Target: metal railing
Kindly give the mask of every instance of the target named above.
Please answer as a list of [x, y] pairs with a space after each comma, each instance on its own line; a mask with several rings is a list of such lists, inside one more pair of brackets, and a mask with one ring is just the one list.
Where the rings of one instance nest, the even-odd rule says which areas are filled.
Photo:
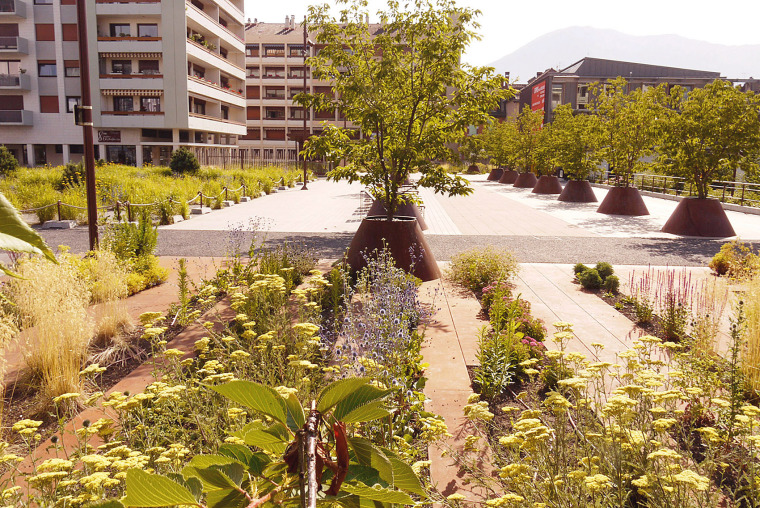
[[[760, 184], [746, 182], [728, 181], [713, 181], [709, 187], [709, 197], [718, 199], [723, 203], [754, 207], [760, 207]], [[632, 177], [632, 185], [643, 191], [679, 196], [697, 196], [696, 188], [690, 180], [680, 177], [651, 174], [636, 173]], [[606, 182], [613, 184], [615, 178], [610, 178]]]

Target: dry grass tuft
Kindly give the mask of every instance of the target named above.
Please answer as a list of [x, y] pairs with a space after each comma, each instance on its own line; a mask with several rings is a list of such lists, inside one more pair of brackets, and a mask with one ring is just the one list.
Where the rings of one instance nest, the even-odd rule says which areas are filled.
[[746, 347], [742, 361], [742, 366], [748, 386], [757, 393], [760, 388], [760, 277], [756, 277], [747, 284], [745, 293], [743, 297], [743, 301], [746, 320]]

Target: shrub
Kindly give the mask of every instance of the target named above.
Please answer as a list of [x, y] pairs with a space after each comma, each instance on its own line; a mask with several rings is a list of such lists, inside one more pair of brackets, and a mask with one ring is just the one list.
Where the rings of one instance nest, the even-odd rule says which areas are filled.
[[183, 174], [194, 174], [200, 169], [200, 165], [194, 153], [185, 147], [181, 147], [172, 153], [171, 159], [169, 165], [173, 173], [182, 175]]
[[5, 145], [0, 145], [0, 176], [4, 176], [9, 174], [15, 171], [18, 167], [18, 162], [11, 152], [7, 148]]
[[67, 163], [63, 168], [63, 170], [59, 187], [61, 189], [76, 187], [85, 182], [85, 170], [83, 164], [79, 163]]
[[581, 263], [576, 263], [578, 264], [574, 265], [573, 271], [576, 276], [590, 268]]
[[602, 284], [602, 279], [600, 275], [596, 269], [588, 269], [578, 275], [578, 279], [581, 285], [584, 289], [591, 290], [596, 290], [601, 288]]
[[718, 275], [738, 279], [746, 279], [752, 277], [760, 268], [760, 257], [752, 252], [751, 247], [737, 239], [722, 245], [719, 252], [717, 252], [708, 265]]
[[605, 281], [609, 276], [613, 275], [614, 271], [612, 265], [608, 263], [604, 262], [598, 262], [595, 268], [599, 275]]
[[615, 294], [619, 293], [619, 288], [620, 284], [619, 279], [616, 275], [608, 275], [604, 280], [602, 286], [605, 291]]
[[303, 277], [309, 273], [314, 267], [317, 261], [317, 256], [314, 250], [306, 248], [306, 246], [288, 243], [284, 243], [275, 247], [274, 249], [266, 250], [260, 253], [259, 264], [259, 269], [262, 273], [282, 276], [286, 281], [294, 286], [298, 286], [303, 281]]
[[513, 285], [508, 282], [501, 281], [483, 288], [481, 299], [480, 301], [482, 309], [487, 313], [489, 312], [491, 307], [496, 299], [505, 299], [508, 301], [512, 301], [512, 293]]
[[490, 247], [467, 250], [455, 255], [452, 259], [446, 276], [454, 283], [473, 292], [479, 296], [485, 287], [500, 282], [509, 282], [514, 278], [518, 270], [518, 262], [512, 253], [508, 251], [500, 251]]

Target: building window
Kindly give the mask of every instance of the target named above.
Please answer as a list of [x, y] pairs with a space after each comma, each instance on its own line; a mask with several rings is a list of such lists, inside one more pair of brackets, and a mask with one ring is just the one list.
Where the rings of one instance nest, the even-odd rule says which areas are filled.
[[54, 63], [38, 63], [38, 75], [41, 77], [56, 77], [57, 73], [56, 64]]
[[128, 24], [110, 23], [110, 37], [131, 37], [130, 25]]
[[222, 119], [228, 120], [229, 118], [229, 107], [227, 106], [221, 106], [221, 113]]
[[159, 68], [159, 60], [139, 60], [138, 63], [139, 74], [147, 74], [154, 75], [160, 73]]
[[205, 101], [195, 100], [191, 103], [191, 111], [196, 114], [204, 115], [206, 114], [205, 107]]
[[205, 68], [195, 65], [193, 65], [192, 68], [191, 75], [196, 77], [202, 79], [205, 77]]
[[36, 5], [51, 5], [53, 4], [53, 0], [35, 0], [34, 3]]
[[62, 26], [62, 39], [65, 41], [78, 41], [78, 28], [77, 24], [64, 23]]
[[10, 75], [15, 76], [20, 74], [20, 60], [10, 60], [8, 61], [0, 61], [0, 75]]
[[114, 111], [127, 112], [134, 110], [133, 99], [132, 97], [114, 97], [113, 100], [114, 107]]
[[112, 74], [119, 74], [130, 75], [132, 71], [131, 66], [131, 60], [112, 60]]
[[587, 109], [588, 101], [588, 85], [584, 84], [582, 85], [578, 85], [577, 100], [576, 99], [577, 109], [582, 110]]
[[551, 107], [552, 111], [557, 107], [562, 104], [563, 88], [562, 84], [552, 84]]
[[119, 164], [135, 166], [136, 164], [136, 146], [116, 145], [106, 145], [106, 159], [110, 162], [114, 162]]
[[257, 44], [246, 44], [245, 54], [249, 57], [255, 57], [259, 56], [259, 45]]
[[80, 68], [78, 62], [75, 65], [64, 62], [65, 66], [65, 77], [79, 77], [80, 75]]
[[81, 101], [80, 97], [76, 96], [67, 96], [66, 98], [67, 102], [67, 106], [66, 109], [67, 113], [73, 113], [74, 111], [74, 106], [75, 106], [79, 105]]
[[258, 67], [247, 67], [246, 70], [246, 77], [251, 78], [259, 78], [260, 76], [260, 68]]
[[39, 23], [35, 25], [35, 37], [37, 41], [55, 41], [54, 24], [50, 23], [43, 24]]
[[285, 57], [285, 49], [284, 44], [264, 44], [264, 57]]
[[228, 55], [228, 51], [224, 48], [220, 47], [219, 49], [219, 53], [222, 57], [226, 59]]
[[80, 144], [71, 144], [73, 145], [69, 145], [69, 150], [70, 154], [83, 154], [84, 152], [84, 145]]
[[40, 96], [40, 113], [59, 113], [58, 96]]
[[138, 24], [137, 27], [138, 33], [138, 37], [147, 37], [158, 38], [158, 24]]
[[160, 97], [140, 97], [140, 111], [151, 112], [160, 112]]

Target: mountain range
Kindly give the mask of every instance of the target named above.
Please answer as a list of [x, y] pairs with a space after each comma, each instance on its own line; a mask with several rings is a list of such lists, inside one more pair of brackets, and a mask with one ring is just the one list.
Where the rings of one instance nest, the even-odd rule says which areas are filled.
[[760, 45], [725, 45], [696, 40], [674, 35], [635, 36], [613, 30], [576, 26], [554, 31], [541, 36], [490, 64], [499, 73], [510, 72], [511, 82], [524, 83], [537, 74], [549, 68], [560, 70], [585, 57], [591, 57], [719, 72], [723, 77], [735, 79], [760, 78]]

